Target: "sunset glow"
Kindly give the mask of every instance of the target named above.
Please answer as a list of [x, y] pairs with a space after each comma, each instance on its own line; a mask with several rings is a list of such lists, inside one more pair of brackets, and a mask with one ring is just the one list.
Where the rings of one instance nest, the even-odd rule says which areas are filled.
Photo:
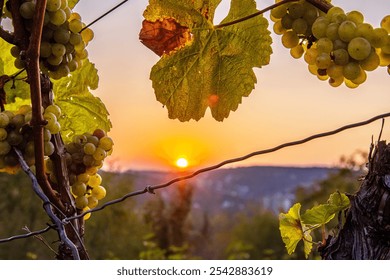
[[180, 158], [178, 159], [177, 159], [176, 163], [177, 167], [181, 168], [185, 168], [188, 167], [188, 160], [184, 158]]

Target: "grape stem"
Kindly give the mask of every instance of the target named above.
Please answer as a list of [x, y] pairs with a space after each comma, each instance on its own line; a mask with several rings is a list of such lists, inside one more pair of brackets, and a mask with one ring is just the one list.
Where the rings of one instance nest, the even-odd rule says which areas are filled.
[[[264, 14], [264, 13], [273, 9], [280, 6], [290, 2], [297, 2], [300, 0], [283, 0], [283, 1], [276, 3], [265, 8], [264, 9], [257, 12], [241, 18], [232, 21], [217, 25], [214, 26], [215, 29], [217, 29], [236, 24], [250, 19], [257, 16]], [[323, 0], [305, 0], [308, 2], [319, 9], [324, 12], [326, 12], [333, 6], [329, 3]]]

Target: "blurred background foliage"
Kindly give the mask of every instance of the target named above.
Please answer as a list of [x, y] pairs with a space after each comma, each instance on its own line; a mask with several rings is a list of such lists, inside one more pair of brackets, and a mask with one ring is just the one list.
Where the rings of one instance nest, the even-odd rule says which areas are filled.
[[[157, 192], [155, 196], [145, 196], [145, 198], [130, 199], [94, 214], [86, 223], [85, 245], [92, 259], [249, 259], [303, 259], [304, 255], [299, 245], [297, 251], [289, 257], [279, 234], [278, 215], [258, 205], [247, 205], [246, 209], [234, 214], [222, 211], [211, 216], [206, 212], [192, 210], [192, 197], [197, 187], [185, 182], [174, 185], [168, 197]], [[22, 172], [15, 175], [0, 174], [0, 239], [28, 232], [25, 227], [32, 231], [46, 227], [50, 222], [42, 207], [42, 203], [33, 192], [29, 178]], [[364, 173], [364, 165], [354, 155], [349, 158], [343, 158], [337, 171], [331, 173], [325, 180], [319, 181], [311, 187], [297, 187], [296, 192], [296, 201], [302, 203], [302, 211], [317, 204], [326, 202], [330, 194], [337, 191], [353, 194], [359, 187], [359, 179]], [[58, 235], [52, 230], [40, 236], [0, 243], [0, 259], [53, 259], [58, 245]], [[102, 172], [103, 181], [107, 189], [107, 197], [104, 201], [119, 197], [135, 189], [130, 174], [115, 172]], [[314, 259], [320, 258], [315, 249], [309, 258]], [[337, 221], [328, 226], [327, 231], [331, 232]], [[321, 240], [320, 233], [313, 240]], [[279, 209], [284, 212], [289, 209]]]

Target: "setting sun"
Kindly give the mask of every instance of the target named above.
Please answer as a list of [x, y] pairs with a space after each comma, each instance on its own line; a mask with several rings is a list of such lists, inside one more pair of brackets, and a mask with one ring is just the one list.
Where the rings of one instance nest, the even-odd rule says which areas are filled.
[[184, 158], [179, 158], [178, 160], [177, 158], [176, 165], [181, 168], [186, 168], [188, 165], [188, 160]]

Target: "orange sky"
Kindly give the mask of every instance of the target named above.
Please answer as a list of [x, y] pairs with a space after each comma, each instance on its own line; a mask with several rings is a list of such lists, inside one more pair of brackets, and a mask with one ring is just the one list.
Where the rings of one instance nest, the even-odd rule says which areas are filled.
[[[114, 127], [110, 133], [115, 142], [114, 152], [110, 159], [111, 167], [121, 169], [171, 169], [178, 157], [187, 157], [191, 168], [214, 164], [229, 158], [240, 156], [258, 150], [272, 147], [287, 141], [297, 140], [316, 133], [334, 129], [343, 125], [364, 120], [376, 115], [390, 111], [390, 80], [385, 68], [378, 69], [372, 73], [368, 73], [368, 81], [357, 89], [351, 90], [343, 86], [335, 89], [310, 74], [303, 59], [295, 60], [289, 55], [289, 50], [282, 48], [280, 42], [280, 37], [273, 35], [273, 54], [269, 65], [255, 71], [258, 81], [256, 88], [224, 122], [216, 122], [207, 111], [205, 118], [198, 122], [192, 121], [184, 123], [168, 119], [167, 111], [155, 98], [149, 77], [150, 68], [158, 61], [159, 57], [139, 42], [138, 35], [142, 20], [142, 13], [147, 4], [147, 0], [131, 0], [112, 14], [94, 25], [95, 38], [89, 45], [90, 60], [95, 63], [99, 71], [100, 81], [99, 89], [95, 92], [105, 103], [111, 115], [111, 119]], [[349, 155], [358, 149], [368, 149], [372, 134], [376, 138], [380, 130], [380, 121], [368, 126], [347, 131], [337, 135], [296, 147], [244, 161], [239, 165], [333, 165], [337, 163], [341, 155]], [[388, 0], [363, 1], [333, 0], [333, 4], [341, 6], [347, 11], [358, 9], [364, 13], [368, 22], [376, 26], [385, 15], [390, 13], [390, 5]], [[87, 24], [121, 1], [105, 1], [81, 0], [77, 8]], [[264, 8], [274, 1], [257, 1], [259, 8]], [[223, 1], [218, 15], [221, 19], [223, 11], [228, 5], [228, 1]], [[386, 124], [383, 139], [390, 139], [389, 125]]]

